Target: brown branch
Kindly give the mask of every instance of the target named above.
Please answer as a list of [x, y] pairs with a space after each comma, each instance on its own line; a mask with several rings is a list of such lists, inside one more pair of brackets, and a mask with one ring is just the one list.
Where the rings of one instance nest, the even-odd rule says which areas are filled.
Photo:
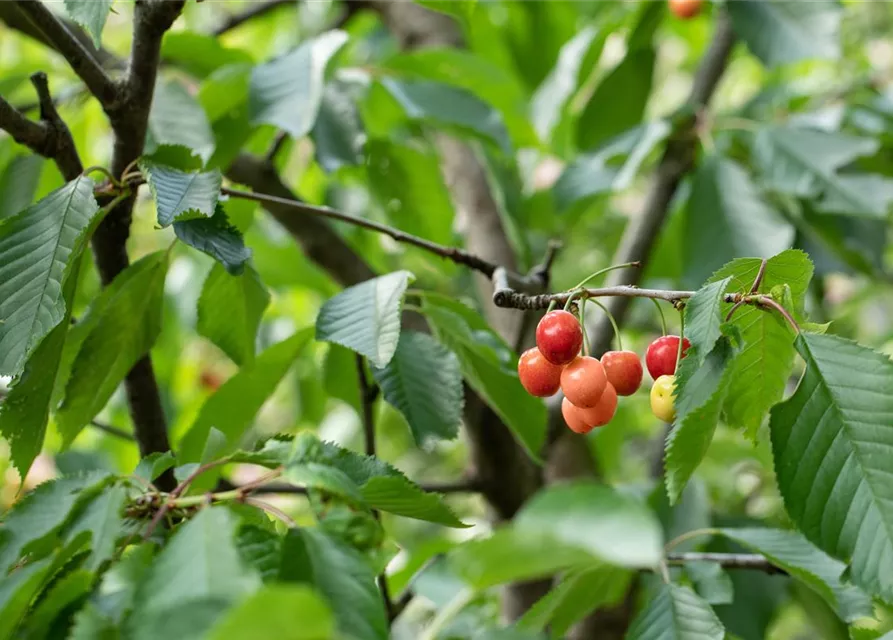
[[296, 6], [296, 0], [267, 0], [259, 2], [255, 2], [247, 9], [241, 12], [230, 15], [226, 20], [213, 30], [213, 35], [218, 37], [244, 24], [249, 21], [267, 14], [281, 7], [289, 5]]
[[0, 95], [0, 128], [7, 132], [16, 142], [28, 147], [40, 155], [47, 156], [46, 144], [49, 136], [47, 124], [31, 121]]
[[38, 0], [17, 0], [15, 4], [20, 11], [66, 60], [73, 70], [105, 108], [114, 107], [119, 99], [119, 93], [117, 85], [107, 74], [99, 62], [88, 49], [51, 10]]
[[120, 428], [93, 420], [89, 423], [93, 427], [117, 438], [131, 442], [133, 442], [134, 438], [132, 434]]
[[667, 564], [677, 566], [690, 562], [710, 562], [718, 564], [727, 569], [749, 569], [761, 571], [770, 574], [788, 575], [785, 570], [773, 564], [764, 555], [753, 554], [715, 553], [709, 552], [685, 552], [667, 554]]
[[383, 224], [357, 217], [323, 206], [313, 205], [295, 200], [261, 193], [256, 193], [225, 187], [220, 192], [233, 197], [255, 201], [265, 204], [272, 204], [290, 208], [298, 212], [344, 222], [389, 236], [396, 241], [418, 247], [441, 257], [470, 268], [491, 278], [498, 265], [456, 247], [449, 247], [432, 242]]

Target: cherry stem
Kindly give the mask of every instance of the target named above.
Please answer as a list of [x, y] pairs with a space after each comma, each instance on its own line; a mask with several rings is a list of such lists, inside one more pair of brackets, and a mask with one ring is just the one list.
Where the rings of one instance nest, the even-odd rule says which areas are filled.
[[571, 294], [569, 295], [567, 300], [564, 306], [564, 311], [569, 311], [572, 306], [574, 301], [576, 297], [583, 293], [582, 289], [576, 288], [578, 289], [571, 290]]
[[618, 350], [622, 351], [623, 349], [620, 331], [615, 319], [611, 313], [605, 305], [594, 299], [588, 299], [601, 308], [607, 317], [612, 326], [617, 343]]
[[678, 370], [679, 365], [682, 358], [683, 351], [684, 333], [684, 323], [685, 317], [684, 310], [679, 310], [680, 320], [680, 333], [679, 340], [677, 348], [677, 352], [676, 363], [674, 370], [674, 375]]
[[92, 166], [85, 169], [82, 173], [82, 175], [86, 176], [94, 172], [99, 172], [105, 175], [109, 180], [111, 184], [117, 188], [121, 186], [121, 184], [107, 168], [100, 166]]
[[596, 277], [614, 270], [633, 267], [637, 268], [641, 266], [641, 262], [637, 261], [633, 261], [608, 267], [597, 271], [591, 274], [575, 286], [572, 290], [578, 289], [582, 287], [587, 283]]
[[547, 313], [551, 312], [556, 308], [558, 304], [557, 300], [552, 300], [547, 309]]
[[580, 309], [580, 323], [583, 335], [583, 353], [589, 356], [589, 343], [587, 330], [585, 322], [585, 314], [586, 304], [587, 300], [585, 298], [581, 300]]
[[799, 326], [789, 312], [779, 303], [769, 296], [759, 295], [751, 298], [752, 301], [761, 306], [772, 308], [779, 312], [791, 326], [795, 333], [799, 335], [801, 331]]
[[767, 259], [763, 259], [749, 293], [752, 295], [757, 293], [760, 285], [763, 279], [767, 265]]
[[656, 298], [650, 298], [655, 305], [658, 311], [660, 318], [662, 333], [663, 337], [667, 335], [667, 325], [663, 310]]

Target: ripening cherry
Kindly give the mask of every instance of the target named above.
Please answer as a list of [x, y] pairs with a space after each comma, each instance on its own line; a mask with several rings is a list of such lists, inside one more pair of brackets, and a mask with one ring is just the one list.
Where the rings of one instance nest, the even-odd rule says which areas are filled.
[[[680, 336], [668, 335], [657, 339], [650, 344], [646, 351], [645, 358], [646, 365], [651, 377], [655, 380], [663, 375], [674, 375], [676, 371], [676, 361]], [[683, 338], [683, 345], [682, 358], [691, 346], [688, 338]]]
[[576, 433], [585, 434], [592, 430], [594, 427], [586, 423], [583, 419], [581, 415], [582, 410], [574, 405], [566, 398], [563, 398], [561, 407], [562, 411], [562, 415], [568, 427]]
[[662, 375], [656, 379], [651, 389], [650, 398], [652, 412], [658, 419], [671, 424], [675, 418], [675, 412], [673, 392], [675, 384], [675, 376], [671, 375]]
[[527, 392], [536, 397], [550, 397], [559, 391], [562, 367], [553, 364], [547, 360], [536, 347], [524, 351], [518, 362], [518, 371], [521, 383]]
[[579, 322], [575, 316], [568, 311], [556, 310], [546, 314], [539, 322], [536, 331], [536, 341], [538, 349], [549, 362], [556, 365], [565, 365], [574, 359], [579, 353], [583, 343], [583, 333]]
[[629, 396], [634, 394], [640, 386], [643, 378], [643, 367], [637, 354], [631, 351], [607, 351], [600, 359], [608, 381], [620, 396]]
[[669, 0], [668, 4], [671, 11], [676, 17], [685, 20], [692, 18], [699, 14], [702, 8], [703, 0]]
[[618, 396], [612, 384], [608, 383], [601, 397], [598, 402], [594, 407], [586, 409], [579, 409], [578, 414], [584, 422], [592, 427], [599, 427], [608, 424], [614, 416], [616, 412], [618, 401]]
[[587, 356], [581, 356], [576, 358], [564, 368], [561, 374], [560, 387], [571, 403], [580, 408], [591, 408], [596, 406], [605, 390], [607, 383], [605, 371], [598, 359]]

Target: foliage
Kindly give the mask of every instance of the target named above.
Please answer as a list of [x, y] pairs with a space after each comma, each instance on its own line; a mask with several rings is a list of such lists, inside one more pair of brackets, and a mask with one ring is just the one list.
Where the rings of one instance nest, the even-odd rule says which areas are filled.
[[[893, 193], [889, 88], [877, 72], [890, 64], [873, 44], [893, 23], [893, 9], [881, 3], [769, 0], [704, 3], [697, 19], [678, 21], [662, 2], [546, 3], [419, 0], [396, 11], [386, 3], [114, 3], [110, 0], [67, 0], [63, 3], [1, 3], [0, 134], [0, 599], [0, 638], [287, 638], [295, 640], [421, 638], [575, 638], [574, 625], [588, 618], [594, 637], [638, 639], [883, 638], [893, 621], [893, 379], [887, 234]], [[556, 402], [525, 393], [516, 364], [549, 297], [615, 262], [642, 263], [606, 284], [634, 283], [634, 290], [585, 280], [619, 322], [618, 339], [639, 354], [662, 330], [650, 296], [693, 345], [676, 370], [675, 419], [666, 434], [648, 410], [648, 387], [621, 401], [613, 423], [580, 438], [565, 431]], [[36, 75], [39, 106], [25, 79], [44, 68], [52, 80], [52, 104]], [[606, 323], [588, 323], [591, 344], [609, 345]], [[507, 624], [495, 614], [500, 597], [516, 619]]]

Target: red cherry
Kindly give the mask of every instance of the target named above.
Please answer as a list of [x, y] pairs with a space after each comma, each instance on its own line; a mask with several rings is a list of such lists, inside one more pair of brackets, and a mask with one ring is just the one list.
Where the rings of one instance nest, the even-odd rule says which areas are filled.
[[681, 19], [689, 19], [699, 14], [701, 10], [703, 0], [668, 0], [669, 7], [672, 13]]
[[585, 434], [592, 430], [594, 427], [586, 423], [583, 419], [581, 415], [582, 410], [574, 405], [565, 397], [562, 401], [562, 414], [565, 421], [569, 428], [576, 433]]
[[537, 346], [542, 354], [547, 360], [556, 365], [563, 365], [568, 363], [578, 355], [583, 343], [583, 333], [579, 322], [575, 316], [569, 312], [562, 310], [556, 310], [546, 314], [538, 324], [536, 332], [536, 340]]
[[598, 402], [594, 407], [587, 409], [579, 409], [578, 414], [585, 423], [593, 427], [598, 427], [603, 426], [609, 423], [615, 414], [618, 402], [618, 396], [612, 384], [608, 383], [601, 397]]
[[591, 408], [597, 405], [607, 385], [607, 378], [604, 369], [598, 359], [586, 356], [576, 358], [562, 370], [560, 387], [571, 403], [580, 408]]
[[634, 394], [640, 386], [643, 378], [643, 367], [637, 354], [631, 351], [608, 351], [600, 359], [609, 383], [613, 386], [619, 396], [629, 396]]
[[559, 391], [562, 366], [551, 364], [536, 347], [526, 350], [520, 357], [518, 364], [518, 371], [521, 383], [527, 392], [536, 397], [550, 397]]
[[[669, 335], [657, 339], [650, 344], [645, 355], [645, 359], [646, 365], [651, 376], [655, 380], [663, 375], [674, 375], [676, 372], [676, 363], [679, 341], [679, 336]], [[683, 338], [683, 349], [682, 356], [685, 357], [687, 351], [691, 346], [688, 338]]]

